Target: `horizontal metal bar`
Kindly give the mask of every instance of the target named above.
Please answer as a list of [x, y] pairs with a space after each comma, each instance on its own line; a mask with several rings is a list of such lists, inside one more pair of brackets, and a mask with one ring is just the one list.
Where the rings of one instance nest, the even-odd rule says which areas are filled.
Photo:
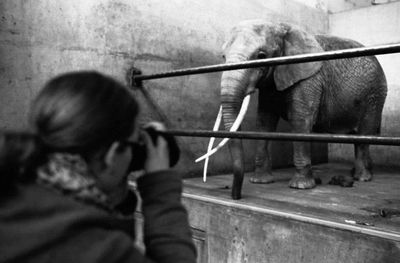
[[178, 76], [199, 74], [247, 68], [255, 68], [265, 66], [288, 64], [299, 63], [324, 60], [348, 58], [373, 55], [379, 55], [383, 54], [396, 53], [400, 52], [400, 44], [390, 44], [388, 45], [384, 45], [372, 47], [365, 47], [331, 51], [318, 53], [305, 54], [290, 56], [272, 58], [248, 61], [237, 63], [229, 63], [183, 69], [178, 70], [147, 75], [132, 75], [133, 81], [132, 83], [136, 83], [144, 80], [174, 77]]
[[263, 140], [267, 139], [271, 140], [288, 141], [309, 141], [318, 142], [341, 143], [351, 144], [356, 143], [360, 144], [383, 145], [400, 145], [400, 137], [391, 137], [356, 135], [330, 134], [319, 134], [293, 133], [271, 132], [238, 132], [218, 131], [196, 130], [169, 130], [164, 132], [175, 136], [198, 137], [206, 137], [229, 138], [235, 138], [257, 140]]

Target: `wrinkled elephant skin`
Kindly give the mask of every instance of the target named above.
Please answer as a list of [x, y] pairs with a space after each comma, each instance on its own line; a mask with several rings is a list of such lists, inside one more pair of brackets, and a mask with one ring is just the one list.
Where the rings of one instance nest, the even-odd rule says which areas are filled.
[[[258, 89], [257, 130], [271, 132], [275, 131], [279, 118], [286, 120], [290, 123], [293, 132], [302, 133], [320, 132], [329, 133], [347, 133], [354, 132], [361, 135], [374, 135], [380, 133], [381, 115], [387, 92], [386, 80], [382, 68], [374, 56], [303, 63], [261, 68], [226, 71], [221, 76], [221, 100], [222, 114], [226, 130], [230, 129], [237, 116], [244, 97]], [[227, 63], [283, 56], [320, 52], [358, 47], [363, 46], [355, 41], [326, 35], [313, 35], [296, 26], [284, 23], [275, 24], [260, 20], [251, 20], [242, 22], [233, 28], [223, 48], [224, 56]], [[309, 189], [315, 187], [317, 181], [312, 172], [310, 153], [310, 142], [294, 142], [294, 155], [293, 160], [296, 171], [289, 183], [290, 188]], [[257, 144], [254, 175], [249, 180], [254, 183], [273, 183], [268, 140]], [[369, 145], [359, 144], [355, 146], [354, 178], [363, 181], [370, 181], [372, 177], [372, 163], [369, 153]], [[243, 175], [243, 151], [241, 143], [233, 142], [229, 144], [233, 160], [234, 180], [232, 198], [239, 199]]]

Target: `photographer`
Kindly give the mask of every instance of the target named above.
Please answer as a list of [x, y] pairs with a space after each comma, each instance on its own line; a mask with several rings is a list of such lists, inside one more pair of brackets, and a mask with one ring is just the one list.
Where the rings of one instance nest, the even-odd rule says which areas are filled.
[[[182, 189], [181, 176], [169, 169], [170, 159], [167, 141], [161, 136], [154, 138], [137, 124], [138, 104], [130, 92], [115, 80], [96, 72], [73, 72], [53, 78], [39, 94], [32, 106], [30, 116], [31, 132], [1, 132], [0, 137], [0, 262], [162, 262], [195, 262], [196, 252], [191, 237], [186, 211], [180, 201]], [[128, 189], [128, 175], [133, 167], [142, 167], [146, 173], [137, 180], [137, 188], [142, 201], [141, 211], [144, 217], [144, 232], [145, 254], [134, 246], [134, 222], [133, 213], [136, 208], [136, 195]], [[163, 130], [163, 125], [154, 123], [149, 125], [154, 130]], [[144, 151], [146, 155], [145, 159], [137, 153]]]

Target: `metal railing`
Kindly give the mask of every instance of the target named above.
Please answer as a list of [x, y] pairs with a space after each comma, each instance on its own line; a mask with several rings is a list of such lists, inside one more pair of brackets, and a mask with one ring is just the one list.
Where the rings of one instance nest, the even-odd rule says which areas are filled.
[[349, 58], [373, 55], [379, 55], [400, 52], [400, 44], [387, 44], [389, 45], [384, 45], [372, 47], [364, 47], [330, 51], [326, 52], [305, 54], [289, 56], [269, 58], [265, 59], [253, 60], [244, 62], [220, 64], [208, 66], [190, 68], [177, 70], [146, 75], [136, 74], [132, 75], [132, 83], [137, 83], [143, 80], [157, 79], [188, 75], [200, 74], [248, 68], [257, 68], [257, 67], [298, 63], [327, 60]]
[[272, 132], [246, 132], [242, 131], [240, 132], [218, 131], [196, 130], [169, 130], [164, 132], [175, 136], [194, 137], [205, 137], [228, 138], [233, 138], [255, 140], [263, 140], [267, 139], [269, 140], [292, 141], [302, 141], [325, 142], [340, 143], [351, 144], [356, 143], [360, 144], [383, 145], [400, 145], [400, 137], [371, 136], [346, 135], [336, 134], [294, 133]]
[[[140, 71], [134, 68], [131, 73], [131, 82], [133, 87], [141, 88], [143, 80], [166, 78], [179, 76], [200, 74], [248, 68], [298, 63], [327, 60], [351, 58], [363, 56], [378, 55], [394, 53], [400, 53], [400, 44], [389, 44], [372, 47], [363, 47], [317, 53], [272, 58], [247, 61], [246, 62], [221, 64], [183, 69], [147, 75], [142, 75]], [[307, 134], [297, 133], [267, 132], [239, 132], [192, 130], [170, 130], [166, 133], [177, 136], [234, 138], [258, 140], [262, 139], [292, 141], [311, 141], [341, 143], [358, 143], [380, 145], [400, 145], [400, 137], [366, 136], [345, 135], [325, 134]]]

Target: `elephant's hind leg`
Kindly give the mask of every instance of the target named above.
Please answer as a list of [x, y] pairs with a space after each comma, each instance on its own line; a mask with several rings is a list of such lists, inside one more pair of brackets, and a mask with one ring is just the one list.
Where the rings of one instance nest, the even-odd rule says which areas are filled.
[[373, 176], [372, 171], [372, 160], [370, 157], [369, 149], [369, 145], [365, 144], [355, 144], [355, 156], [354, 169], [352, 170], [353, 176], [355, 180], [366, 181], [371, 181]]
[[[355, 144], [355, 155], [354, 168], [352, 172], [354, 179], [362, 181], [371, 181], [373, 176], [372, 169], [372, 160], [370, 156], [369, 148], [369, 144]], [[376, 135], [380, 133], [381, 117], [381, 113], [383, 105], [382, 102], [382, 106], [378, 106], [367, 109], [366, 113], [360, 123], [358, 131], [358, 134], [363, 135]], [[378, 107], [378, 109], [375, 108]]]

